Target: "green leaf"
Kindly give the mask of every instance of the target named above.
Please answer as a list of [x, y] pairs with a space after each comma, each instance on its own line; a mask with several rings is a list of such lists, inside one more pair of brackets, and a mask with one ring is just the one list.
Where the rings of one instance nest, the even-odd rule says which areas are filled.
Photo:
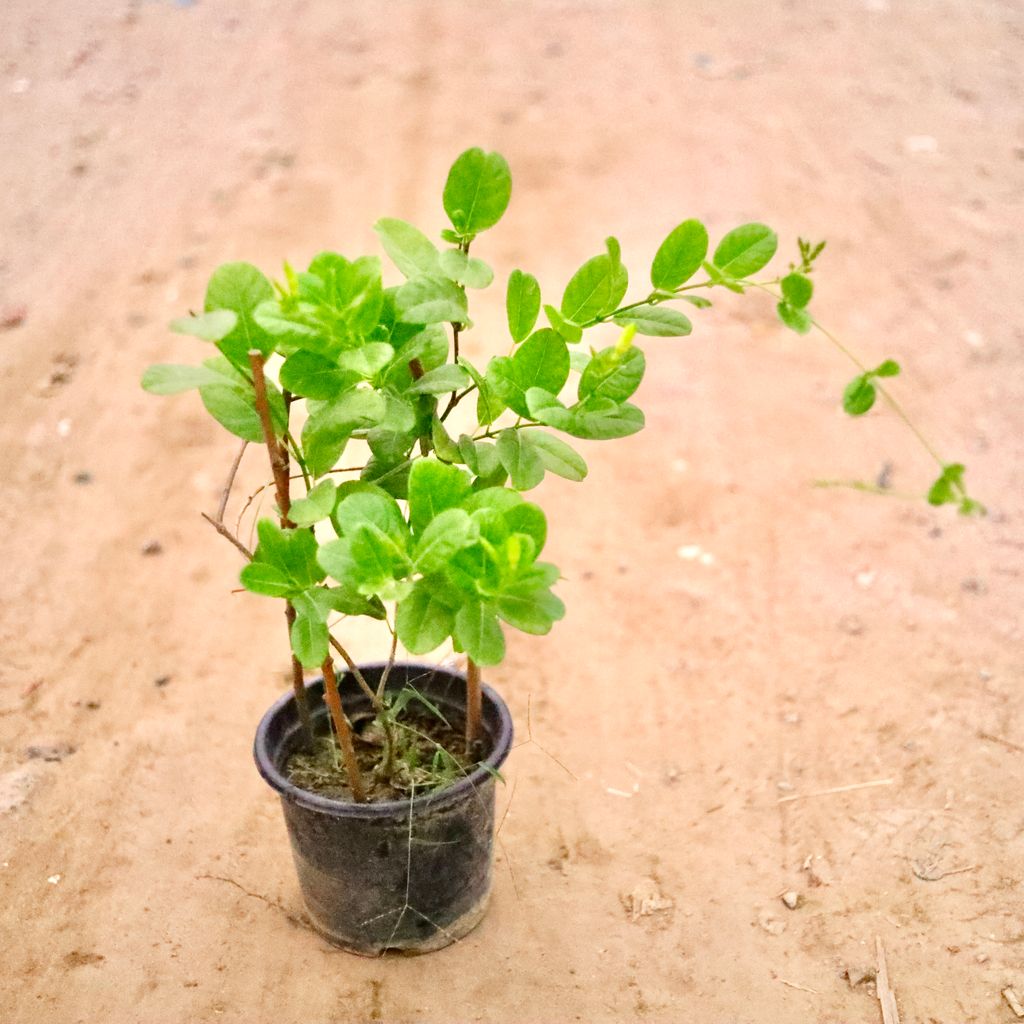
[[241, 388], [228, 384], [213, 384], [200, 387], [199, 392], [205, 408], [225, 429], [246, 441], [262, 443], [264, 438], [261, 422], [255, 408], [255, 399]]
[[651, 269], [651, 281], [655, 288], [671, 292], [692, 277], [701, 267], [707, 253], [709, 242], [707, 230], [699, 220], [690, 219], [679, 224], [668, 236], [659, 248], [654, 258]]
[[369, 598], [346, 586], [342, 586], [331, 588], [320, 586], [306, 592], [316, 603], [325, 621], [332, 611], [351, 616], [365, 616], [380, 620], [386, 619], [386, 610], [378, 598]]
[[369, 594], [380, 592], [399, 574], [405, 575], [411, 567], [403, 551], [392, 537], [371, 523], [363, 523], [356, 528], [349, 539], [349, 549], [359, 580], [357, 589], [362, 593]]
[[156, 364], [148, 367], [142, 378], [141, 385], [143, 389], [153, 394], [166, 396], [180, 393], [207, 385], [223, 385], [226, 378], [205, 366], [192, 366], [168, 364]]
[[810, 314], [804, 309], [795, 307], [784, 301], [778, 303], [776, 308], [778, 316], [783, 323], [798, 334], [804, 335], [810, 332], [813, 325]]
[[797, 309], [804, 309], [809, 303], [813, 294], [813, 283], [809, 278], [799, 272], [792, 272], [781, 279], [781, 288], [784, 299], [791, 306]]
[[544, 311], [552, 328], [569, 343], [575, 343], [581, 340], [583, 332], [581, 327], [564, 318], [554, 306], [544, 303]]
[[374, 228], [385, 250], [397, 268], [408, 278], [437, 275], [441, 274], [440, 255], [435, 245], [416, 227], [402, 220], [391, 218], [382, 218], [375, 224]]
[[582, 457], [564, 441], [541, 430], [531, 429], [528, 434], [531, 445], [538, 453], [542, 462], [547, 470], [566, 479], [577, 482], [582, 481], [588, 472], [586, 463]]
[[532, 446], [524, 431], [508, 428], [499, 434], [496, 444], [498, 458], [509, 475], [513, 487], [520, 491], [528, 490], [536, 486], [544, 479], [545, 467], [539, 452]]
[[889, 359], [882, 363], [871, 372], [875, 377], [896, 377], [901, 371], [900, 365], [896, 361]]
[[494, 612], [481, 603], [471, 601], [461, 607], [456, 615], [453, 635], [460, 648], [474, 661], [481, 666], [497, 665], [503, 660], [505, 653], [505, 644], [503, 632]]
[[441, 273], [455, 281], [468, 287], [479, 289], [488, 287], [492, 283], [494, 275], [492, 268], [484, 261], [475, 257], [469, 257], [464, 251], [457, 249], [442, 252], [440, 259]]
[[275, 597], [289, 597], [300, 589], [290, 575], [275, 566], [262, 562], [255, 561], [246, 565], [241, 571], [240, 578], [243, 587], [253, 593]]
[[526, 585], [512, 585], [502, 590], [495, 600], [495, 607], [499, 616], [511, 626], [529, 634], [538, 635], [545, 635], [550, 632], [554, 622], [562, 619], [566, 611], [563, 602], [546, 588], [538, 588], [530, 584]]
[[876, 389], [866, 374], [854, 378], [845, 388], [842, 402], [844, 411], [853, 416], [863, 415], [871, 409], [876, 399]]
[[293, 601], [296, 617], [290, 631], [291, 647], [296, 657], [305, 668], [314, 668], [322, 665], [328, 655], [329, 638], [326, 623], [316, 602], [306, 594], [299, 594]]
[[541, 388], [530, 388], [526, 393], [526, 401], [529, 414], [534, 420], [557, 429], [568, 431], [573, 423], [574, 413], [565, 407], [558, 397]]
[[432, 419], [431, 428], [431, 440], [435, 451], [440, 459], [446, 462], [457, 462], [461, 460], [460, 448], [447, 432], [443, 424], [435, 413]]
[[518, 414], [524, 416], [530, 415], [525, 396], [530, 388], [537, 387], [556, 395], [566, 383], [570, 368], [570, 359], [566, 341], [551, 329], [540, 329], [519, 346], [512, 357], [497, 357], [491, 360], [488, 370], [487, 381], [505, 403]]
[[717, 247], [713, 257], [714, 265], [724, 274], [735, 279], [741, 279], [755, 273], [767, 265], [775, 254], [778, 246], [778, 240], [775, 232], [765, 225], [758, 223], [749, 223], [736, 228], [726, 234]]
[[456, 159], [449, 172], [443, 194], [444, 209], [459, 236], [469, 238], [497, 223], [507, 208], [511, 193], [511, 174], [506, 160], [496, 152], [486, 152], [478, 147], [465, 151]]
[[509, 331], [514, 342], [519, 343], [529, 335], [536, 323], [541, 305], [541, 294], [538, 282], [531, 274], [515, 269], [510, 276], [507, 284], [506, 309]]
[[475, 441], [467, 435], [461, 435], [458, 443], [461, 459], [470, 471], [481, 480], [487, 481], [499, 474], [504, 474], [500, 463], [495, 445], [487, 440]]
[[327, 330], [321, 323], [313, 322], [312, 309], [307, 303], [302, 303], [299, 308], [286, 311], [278, 301], [263, 301], [253, 313], [253, 322], [277, 345], [283, 347], [295, 347], [318, 351], [330, 348], [332, 343]]
[[966, 514], [971, 514], [977, 511], [979, 506], [983, 512], [983, 507], [967, 498], [964, 492], [963, 477], [966, 467], [962, 464], [945, 464], [940, 475], [929, 491], [927, 498], [929, 503], [936, 506], [948, 503], [961, 503], [961, 493], [965, 502], [968, 503], [966, 510], [961, 505], [961, 510]]
[[612, 321], [621, 326], [634, 325], [638, 333], [648, 336], [665, 337], [690, 335], [693, 326], [686, 316], [671, 308], [650, 304], [644, 304], [615, 316]]
[[459, 508], [450, 508], [441, 512], [430, 521], [420, 536], [413, 553], [413, 559], [416, 570], [426, 575], [441, 571], [458, 551], [479, 541], [479, 528], [466, 511]]
[[578, 396], [581, 401], [591, 397], [606, 398], [616, 403], [623, 402], [635, 392], [641, 383], [645, 370], [645, 358], [641, 350], [631, 347], [622, 354], [616, 345], [602, 350], [594, 355], [580, 379], [578, 387]]
[[566, 319], [581, 325], [601, 316], [615, 308], [624, 296], [628, 286], [628, 274], [622, 265], [606, 253], [592, 258], [582, 265], [569, 282], [563, 295], [560, 312]]
[[467, 386], [471, 379], [466, 371], [462, 366], [454, 364], [446, 364], [426, 373], [412, 384], [409, 389], [412, 393], [425, 394], [439, 394], [459, 390]]
[[431, 520], [441, 512], [459, 505], [471, 491], [471, 480], [467, 473], [458, 467], [447, 465], [436, 460], [421, 458], [414, 462], [409, 474], [408, 495], [411, 527], [416, 534], [420, 534]]
[[408, 532], [404, 517], [394, 497], [377, 487], [362, 487], [353, 493], [345, 495], [338, 504], [334, 514], [335, 525], [343, 536], [351, 536], [362, 526], [371, 525], [400, 544], [404, 545]]
[[461, 355], [458, 362], [470, 375], [478, 390], [477, 405], [477, 418], [479, 423], [486, 426], [494, 422], [505, 409], [505, 405], [493, 388], [472, 364]]
[[705, 297], [693, 295], [682, 295], [677, 297], [699, 309], [706, 309], [712, 307], [712, 302]]
[[643, 413], [640, 409], [628, 403], [618, 405], [609, 399], [591, 399], [573, 411], [572, 422], [566, 432], [583, 439], [596, 440], [612, 439], [628, 436], [642, 430], [645, 421]]
[[405, 323], [428, 324], [447, 322], [464, 322], [467, 318], [467, 301], [464, 291], [454, 282], [446, 277], [416, 277], [397, 289], [395, 300], [400, 320]]
[[454, 627], [454, 613], [439, 597], [429, 580], [420, 580], [414, 586], [410, 594], [398, 603], [395, 623], [398, 639], [409, 653], [415, 655], [427, 654], [435, 649], [449, 637]]
[[395, 353], [391, 345], [383, 342], [369, 342], [357, 348], [348, 350], [341, 353], [338, 358], [338, 363], [341, 368], [354, 374], [360, 379], [371, 380], [393, 360]]
[[234, 329], [238, 320], [237, 314], [228, 309], [218, 309], [203, 314], [177, 318], [169, 323], [170, 330], [176, 333], [193, 336], [209, 342], [217, 342], [228, 336]]
[[263, 302], [274, 298], [273, 289], [269, 281], [258, 268], [244, 261], [222, 264], [213, 273], [207, 287], [204, 306], [206, 312], [229, 310], [237, 314], [236, 325], [232, 331], [217, 342], [219, 348], [236, 365], [248, 367], [247, 353], [254, 348], [267, 355], [273, 350], [273, 340], [254, 320], [254, 310]]
[[282, 387], [296, 395], [317, 400], [328, 400], [336, 398], [340, 393], [355, 386], [360, 378], [356, 374], [341, 369], [337, 362], [326, 357], [309, 351], [300, 350], [289, 356], [282, 365], [279, 376]]
[[337, 498], [337, 489], [335, 483], [329, 480], [323, 480], [311, 489], [307, 495], [292, 502], [290, 506], [288, 518], [298, 526], [309, 526], [328, 518], [334, 509]]

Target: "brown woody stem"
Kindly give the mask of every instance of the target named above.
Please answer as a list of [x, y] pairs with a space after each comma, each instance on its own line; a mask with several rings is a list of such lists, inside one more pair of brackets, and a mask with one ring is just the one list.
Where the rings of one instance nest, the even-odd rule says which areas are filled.
[[467, 750], [471, 751], [481, 738], [482, 696], [480, 671], [479, 666], [471, 659], [467, 659], [466, 722], [466, 729], [465, 734]]
[[356, 802], [363, 803], [367, 802], [367, 795], [359, 769], [354, 747], [351, 728], [343, 710], [332, 660], [329, 656], [324, 662], [322, 668], [324, 679], [324, 699], [331, 716], [342, 752], [349, 784]]
[[[280, 514], [280, 524], [283, 529], [295, 525], [289, 520], [290, 500], [289, 460], [287, 449], [275, 434], [267, 393], [263, 356], [258, 350], [248, 352], [253, 378], [256, 411], [259, 417], [273, 475]], [[307, 700], [301, 663], [293, 653], [291, 660], [293, 687], [297, 707], [308, 744], [312, 748], [314, 737], [312, 722]], [[296, 617], [296, 612], [291, 602], [286, 602], [285, 614], [290, 638], [291, 629]], [[286, 411], [290, 411], [290, 402], [285, 402]]]

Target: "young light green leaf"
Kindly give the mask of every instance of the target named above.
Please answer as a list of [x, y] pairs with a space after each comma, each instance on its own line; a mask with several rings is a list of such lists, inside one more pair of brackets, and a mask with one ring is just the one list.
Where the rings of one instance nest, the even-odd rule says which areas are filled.
[[513, 487], [519, 491], [526, 491], [538, 485], [544, 477], [545, 466], [539, 452], [533, 447], [525, 431], [508, 428], [499, 434], [496, 444], [498, 458], [509, 475]]
[[482, 425], [489, 425], [500, 416], [506, 406], [493, 388], [480, 373], [465, 357], [459, 356], [459, 363], [470, 375], [478, 390], [477, 406], [476, 410], [478, 422]]
[[436, 590], [428, 580], [420, 580], [413, 587], [411, 593], [398, 603], [395, 626], [399, 641], [410, 654], [419, 655], [430, 653], [450, 636], [454, 627], [454, 613], [440, 598]]
[[337, 498], [337, 488], [332, 480], [322, 480], [310, 490], [307, 495], [292, 502], [289, 511], [289, 519], [298, 526], [309, 526], [328, 518], [334, 509]]
[[430, 459], [419, 459], [414, 462], [409, 474], [408, 495], [410, 514], [410, 525], [415, 533], [420, 534], [431, 520], [442, 511], [459, 505], [471, 491], [471, 479], [464, 470]]
[[682, 295], [677, 297], [699, 309], [706, 309], [712, 307], [712, 302], [703, 296], [689, 295]]
[[420, 536], [413, 553], [413, 559], [416, 570], [426, 575], [442, 571], [454, 555], [464, 548], [476, 543], [480, 537], [477, 525], [465, 510], [458, 508], [450, 508], [441, 512], [430, 521]]
[[724, 274], [734, 279], [741, 279], [755, 273], [767, 265], [775, 254], [778, 246], [778, 240], [775, 232], [765, 225], [758, 223], [749, 223], [736, 228], [726, 234], [717, 247], [713, 257], [714, 265]]
[[877, 377], [896, 377], [901, 371], [900, 365], [895, 360], [887, 359], [872, 371], [872, 374]]
[[582, 457], [564, 441], [541, 430], [532, 429], [528, 432], [531, 446], [537, 451], [544, 466], [547, 470], [566, 479], [577, 482], [583, 480], [588, 472], [586, 463]]
[[871, 409], [876, 399], [876, 390], [867, 374], [855, 377], [845, 388], [842, 402], [844, 411], [853, 416], [863, 415]]
[[182, 317], [172, 320], [169, 326], [173, 332], [196, 337], [209, 342], [217, 342], [228, 336], [234, 329], [237, 323], [237, 314], [229, 309], [217, 309], [200, 315]]
[[812, 318], [806, 309], [796, 307], [783, 300], [776, 305], [777, 313], [781, 321], [788, 327], [797, 333], [803, 335], [809, 333], [813, 325]]
[[473, 661], [482, 666], [489, 666], [498, 664], [503, 660], [505, 652], [505, 644], [503, 632], [494, 612], [480, 602], [470, 601], [462, 606], [456, 614], [453, 635], [459, 646]]
[[615, 403], [621, 403], [630, 397], [639, 387], [645, 371], [645, 357], [640, 349], [631, 347], [622, 354], [616, 345], [602, 350], [594, 355], [580, 379], [578, 387], [578, 396], [581, 401], [592, 397], [609, 399]]
[[148, 367], [142, 378], [141, 385], [143, 389], [153, 394], [165, 396], [177, 394], [207, 385], [222, 385], [226, 382], [224, 377], [205, 366], [191, 366], [168, 364], [156, 364]]
[[[929, 503], [936, 506], [948, 503], [957, 503], [961, 500], [958, 491], [963, 491], [963, 484], [962, 480], [965, 469], [964, 464], [947, 464], [928, 492], [927, 499]], [[964, 514], [969, 514], [977, 510], [972, 507]]]
[[667, 291], [672, 291], [690, 279], [701, 267], [707, 253], [709, 242], [707, 230], [699, 220], [690, 219], [679, 224], [668, 236], [659, 248], [654, 258], [651, 269], [651, 281], [655, 288]]
[[555, 307], [549, 304], [543, 304], [544, 311], [552, 328], [569, 343], [575, 343], [581, 340], [583, 331], [580, 326], [564, 318]]
[[638, 333], [648, 336], [660, 337], [685, 336], [692, 332], [692, 324], [686, 316], [676, 310], [661, 305], [643, 304], [613, 317], [613, 322], [621, 326], [634, 325]]
[[394, 349], [390, 345], [383, 342], [369, 342], [356, 348], [344, 351], [338, 356], [338, 363], [341, 368], [354, 374], [361, 379], [370, 380], [388, 365], [394, 357]]
[[412, 384], [409, 389], [412, 393], [425, 394], [439, 394], [459, 390], [467, 386], [470, 382], [470, 378], [467, 372], [462, 366], [455, 364], [446, 364], [426, 373]]
[[397, 268], [408, 278], [423, 276], [435, 276], [441, 273], [439, 251], [429, 238], [413, 225], [395, 218], [382, 218], [375, 224], [374, 228], [385, 250]]
[[517, 269], [512, 272], [508, 280], [506, 299], [506, 308], [509, 331], [514, 342], [519, 343], [529, 336], [536, 323], [541, 303], [541, 294], [538, 281], [530, 274]]
[[479, 148], [471, 148], [462, 153], [455, 161], [449, 172], [443, 194], [443, 206], [457, 234], [462, 238], [469, 238], [497, 223], [507, 208], [511, 193], [511, 174], [506, 160], [496, 152], [486, 152]]
[[570, 280], [563, 295], [560, 311], [564, 318], [576, 324], [583, 325], [613, 310], [624, 296], [628, 286], [628, 275], [624, 267], [606, 253], [586, 261]]
[[445, 250], [440, 257], [441, 274], [455, 281], [468, 287], [478, 289], [486, 288], [492, 283], [494, 275], [493, 270], [485, 261], [475, 257], [470, 257], [463, 251], [459, 249]]
[[394, 300], [402, 323], [423, 324], [432, 324], [446, 322], [464, 322], [467, 318], [467, 303], [464, 291], [453, 281], [444, 277], [417, 277], [407, 282], [398, 289]]
[[784, 299], [791, 306], [797, 309], [804, 309], [809, 303], [813, 295], [813, 284], [809, 277], [797, 272], [791, 272], [781, 279], [781, 288]]

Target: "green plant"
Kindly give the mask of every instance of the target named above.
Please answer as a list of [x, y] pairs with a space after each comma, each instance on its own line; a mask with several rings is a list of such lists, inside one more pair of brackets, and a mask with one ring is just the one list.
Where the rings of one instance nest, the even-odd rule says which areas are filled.
[[[337, 651], [370, 697], [386, 737], [379, 771], [392, 774], [401, 758], [401, 707], [388, 702], [383, 683], [372, 691], [328, 624], [333, 614], [385, 620], [393, 635], [392, 662], [399, 642], [413, 655], [426, 655], [448, 640], [468, 657], [467, 742], [471, 745], [480, 731], [479, 666], [497, 665], [506, 654], [503, 624], [533, 634], [546, 634], [565, 609], [552, 590], [560, 572], [540, 558], [548, 529], [542, 508], [522, 497], [550, 472], [578, 482], [588, 473], [583, 457], [564, 438], [604, 440], [632, 435], [644, 426], [643, 412], [630, 402], [644, 375], [645, 359], [635, 337], [678, 338], [691, 334], [691, 321], [678, 304], [702, 311], [712, 304], [702, 291], [766, 292], [774, 298], [780, 321], [801, 335], [817, 330], [858, 366], [841, 400], [848, 414], [863, 415], [880, 395], [913, 430], [941, 470], [926, 498], [934, 504], [956, 503], [964, 514], [982, 510], [964, 489], [963, 466], [940, 460], [883, 384], [901, 369], [891, 358], [869, 370], [810, 313], [813, 271], [825, 245], [799, 241], [798, 259], [780, 276], [756, 279], [777, 253], [777, 236], [765, 224], [746, 224], [727, 233], [709, 254], [709, 233], [699, 220], [684, 220], [663, 241], [650, 268], [651, 289], [639, 300], [624, 302], [630, 280], [615, 237], [573, 274], [556, 305], [544, 303], [537, 278], [517, 268], [508, 277], [506, 295], [509, 351], [475, 367], [460, 351], [460, 336], [472, 327], [467, 296], [492, 284], [493, 270], [470, 250], [478, 235], [499, 222], [511, 198], [511, 175], [502, 156], [471, 148], [454, 161], [442, 198], [451, 226], [441, 232], [444, 249], [407, 222], [385, 218], [375, 225], [383, 247], [407, 281], [385, 288], [379, 259], [323, 252], [299, 273], [285, 263], [283, 281], [273, 284], [250, 263], [228, 263], [213, 272], [202, 313], [175, 320], [171, 329], [214, 344], [219, 353], [198, 366], [152, 366], [142, 386], [161, 395], [197, 388], [207, 411], [242, 442], [266, 446], [279, 515], [259, 520], [255, 552], [223, 523], [224, 510], [241, 454], [234, 461], [214, 525], [246, 557], [240, 580], [247, 590], [283, 600], [291, 641], [295, 695], [308, 726], [302, 669], [320, 667], [325, 675], [325, 695], [355, 798], [366, 796], [338, 695], [330, 649]], [[583, 339], [607, 323], [621, 329], [616, 341], [590, 349]], [[472, 396], [476, 415], [456, 433], [452, 415]], [[297, 432], [295, 412], [302, 402], [307, 416]], [[293, 500], [292, 481], [302, 479], [303, 494]], [[542, 309], [548, 326], [536, 326]]]

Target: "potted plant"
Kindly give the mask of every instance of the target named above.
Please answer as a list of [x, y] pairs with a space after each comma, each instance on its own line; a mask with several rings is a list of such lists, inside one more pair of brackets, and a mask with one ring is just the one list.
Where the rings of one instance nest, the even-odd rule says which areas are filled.
[[[680, 222], [658, 247], [642, 297], [627, 302], [628, 276], [616, 238], [573, 273], [557, 304], [544, 304], [537, 279], [517, 268], [506, 279], [507, 351], [475, 366], [460, 351], [460, 338], [472, 325], [467, 297], [492, 283], [493, 271], [472, 249], [478, 234], [497, 225], [510, 201], [512, 176], [502, 156], [472, 148], [456, 158], [444, 186], [444, 248], [403, 220], [380, 219], [375, 230], [405, 283], [386, 288], [379, 258], [322, 252], [301, 272], [285, 264], [282, 281], [273, 283], [249, 263], [229, 263], [213, 271], [202, 312], [173, 321], [172, 329], [213, 344], [218, 353], [198, 366], [153, 365], [142, 379], [146, 390], [165, 395], [196, 388], [209, 414], [243, 442], [231, 468], [218, 514], [206, 517], [244, 556], [243, 588], [282, 601], [290, 639], [293, 692], [275, 703], [259, 726], [254, 750], [260, 773], [281, 796], [303, 894], [313, 925], [333, 942], [360, 953], [434, 950], [466, 934], [484, 914], [490, 886], [495, 781], [512, 742], [512, 722], [501, 698], [481, 683], [481, 669], [503, 661], [506, 627], [545, 635], [565, 611], [554, 590], [560, 571], [541, 559], [548, 527], [541, 507], [524, 497], [549, 472], [579, 482], [588, 467], [566, 438], [603, 440], [628, 436], [644, 427], [643, 412], [630, 402], [644, 375], [645, 359], [635, 337], [680, 338], [692, 332], [688, 312], [709, 307], [708, 290], [769, 292], [783, 324], [802, 335], [817, 328], [858, 366], [841, 400], [848, 413], [862, 415], [881, 397], [907, 419], [882, 382], [900, 372], [891, 358], [872, 368], [858, 362], [809, 312], [815, 263], [824, 246], [800, 241], [797, 260], [781, 275], [756, 278], [776, 255], [777, 235], [762, 223], [730, 230], [711, 251], [708, 232], [697, 219]], [[261, 445], [269, 461], [277, 515], [259, 519], [254, 551], [224, 523], [224, 512], [241, 456], [249, 443]], [[335, 633], [347, 616], [367, 616], [387, 623], [392, 653], [384, 664], [359, 665]], [[980, 513], [963, 484], [963, 466], [936, 459], [940, 469], [927, 500]], [[466, 673], [396, 660], [398, 644], [416, 658], [448, 644], [466, 656]], [[609, 324], [619, 329], [594, 349], [588, 340]]]

